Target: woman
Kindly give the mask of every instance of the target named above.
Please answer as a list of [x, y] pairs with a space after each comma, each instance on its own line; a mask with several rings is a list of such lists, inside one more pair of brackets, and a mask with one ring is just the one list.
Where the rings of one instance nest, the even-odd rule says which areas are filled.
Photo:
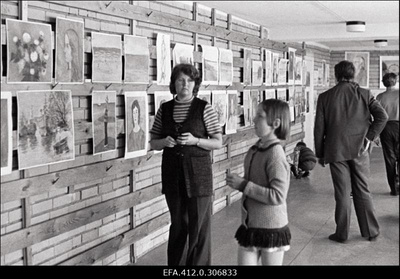
[[170, 83], [170, 91], [174, 96], [173, 100], [163, 103], [158, 111], [151, 132], [151, 139], [150, 144], [152, 149], [159, 150], [163, 149], [162, 168], [162, 192], [166, 197], [171, 216], [171, 223], [168, 247], [168, 265], [210, 265], [211, 251], [211, 213], [213, 189], [212, 185], [213, 177], [210, 150], [222, 148], [222, 135], [216, 114], [210, 104], [196, 97], [201, 83], [200, 74], [192, 64], [178, 64], [172, 71]]
[[132, 115], [132, 130], [129, 135], [128, 144], [128, 150], [129, 152], [134, 151], [141, 150], [145, 148], [145, 133], [139, 124], [140, 124], [140, 106], [138, 101], [134, 100], [132, 103], [131, 109]]

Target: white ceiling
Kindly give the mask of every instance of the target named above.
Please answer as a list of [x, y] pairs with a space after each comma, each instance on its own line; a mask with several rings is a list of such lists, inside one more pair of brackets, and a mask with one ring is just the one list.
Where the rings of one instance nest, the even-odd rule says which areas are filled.
[[[335, 50], [353, 50], [374, 49], [373, 39], [388, 39], [388, 46], [384, 49], [399, 49], [399, 1], [198, 1], [199, 4], [237, 17], [265, 27], [269, 30], [269, 39], [282, 42], [304, 42]], [[346, 22], [355, 20], [366, 21], [366, 31], [361, 33], [346, 32]]]

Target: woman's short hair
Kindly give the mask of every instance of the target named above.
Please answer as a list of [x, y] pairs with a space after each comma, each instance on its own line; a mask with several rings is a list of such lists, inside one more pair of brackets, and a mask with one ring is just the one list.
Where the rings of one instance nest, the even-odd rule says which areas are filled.
[[[138, 100], [135, 99], [132, 103], [131, 107], [132, 117], [133, 119], [133, 110], [136, 106], [138, 110], [138, 123], [142, 123], [139, 121], [141, 121], [140, 116], [140, 106]], [[135, 126], [135, 123], [132, 121], [133, 126]]]
[[392, 87], [396, 85], [397, 79], [397, 75], [394, 73], [387, 73], [383, 76], [382, 81], [385, 87]]
[[334, 69], [335, 71], [335, 76], [337, 81], [340, 81], [344, 79], [346, 80], [350, 80], [354, 79], [355, 73], [355, 68], [353, 63], [349, 61], [345, 60], [342, 61], [335, 65]]
[[290, 116], [289, 107], [287, 103], [281, 100], [277, 99], [267, 99], [262, 102], [262, 107], [265, 113], [266, 113], [267, 123], [269, 126], [273, 126], [273, 121], [276, 119], [280, 119], [280, 125], [274, 132], [278, 139], [285, 140], [289, 138], [290, 132]]
[[199, 90], [201, 83], [201, 77], [199, 72], [193, 65], [189, 64], [178, 64], [173, 68], [171, 76], [170, 84], [169, 86], [171, 94], [176, 95], [175, 82], [181, 73], [183, 73], [188, 76], [195, 81], [195, 85], [193, 90], [193, 94], [196, 96]]

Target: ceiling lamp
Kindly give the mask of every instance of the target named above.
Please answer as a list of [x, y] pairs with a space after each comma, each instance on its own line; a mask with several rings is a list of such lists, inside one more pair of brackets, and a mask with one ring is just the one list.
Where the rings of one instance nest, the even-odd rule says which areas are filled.
[[365, 31], [365, 27], [366, 23], [363, 21], [349, 21], [347, 22], [346, 23], [346, 31], [349, 32], [363, 32]]
[[375, 47], [379, 47], [378, 48], [387, 46], [388, 45], [388, 41], [386, 40], [374, 40], [374, 43]]

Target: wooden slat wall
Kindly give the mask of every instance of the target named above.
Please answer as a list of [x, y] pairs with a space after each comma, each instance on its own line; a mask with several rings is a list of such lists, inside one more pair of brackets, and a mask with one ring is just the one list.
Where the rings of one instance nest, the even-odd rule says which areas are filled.
[[[202, 86], [200, 90], [226, 89], [237, 90], [242, 104], [244, 89], [255, 89], [262, 92], [270, 86], [242, 86], [243, 47], [252, 48], [252, 59], [262, 60], [262, 49], [270, 49], [283, 55], [288, 45], [262, 38], [261, 27], [209, 8], [196, 4], [192, 7], [185, 4], [170, 1], [1, 1], [1, 40], [3, 69], [1, 86], [3, 91], [11, 91], [13, 96], [13, 172], [1, 178], [1, 265], [78, 265], [83, 264], [106, 265], [126, 265], [167, 240], [170, 219], [164, 196], [160, 194], [161, 184], [161, 154], [149, 150], [148, 155], [128, 160], [123, 159], [125, 142], [124, 115], [124, 91], [148, 91], [150, 124], [154, 117], [154, 91], [167, 91], [169, 87], [156, 85], [156, 38], [158, 31], [171, 35], [171, 51], [175, 43], [195, 44], [194, 60], [200, 69], [202, 55], [196, 46], [203, 44], [232, 49], [234, 57], [234, 82], [232, 86]], [[85, 83], [81, 85], [37, 84], [6, 84], [6, 60], [7, 62], [5, 23], [6, 18], [18, 19], [51, 24], [54, 34], [56, 17], [83, 20], [85, 28]], [[73, 97], [76, 160], [67, 162], [18, 171], [17, 152], [17, 116], [16, 92], [22, 90], [51, 90], [71, 90]], [[148, 38], [150, 53], [149, 85], [91, 83], [91, 52], [90, 31], [119, 34], [134, 34]], [[238, 119], [239, 127], [237, 134], [224, 135], [224, 147], [213, 152], [214, 190], [214, 213], [240, 198], [240, 194], [227, 186], [225, 180], [227, 172], [243, 173], [243, 158], [249, 147], [257, 140], [252, 127], [245, 127], [241, 115]], [[94, 156], [92, 152], [91, 97], [92, 90], [115, 90], [117, 94], [117, 151]], [[292, 126], [291, 137], [287, 144], [287, 153], [291, 153], [295, 143], [304, 137], [303, 119]], [[297, 48], [301, 55], [305, 51], [299, 45], [290, 45]]]

